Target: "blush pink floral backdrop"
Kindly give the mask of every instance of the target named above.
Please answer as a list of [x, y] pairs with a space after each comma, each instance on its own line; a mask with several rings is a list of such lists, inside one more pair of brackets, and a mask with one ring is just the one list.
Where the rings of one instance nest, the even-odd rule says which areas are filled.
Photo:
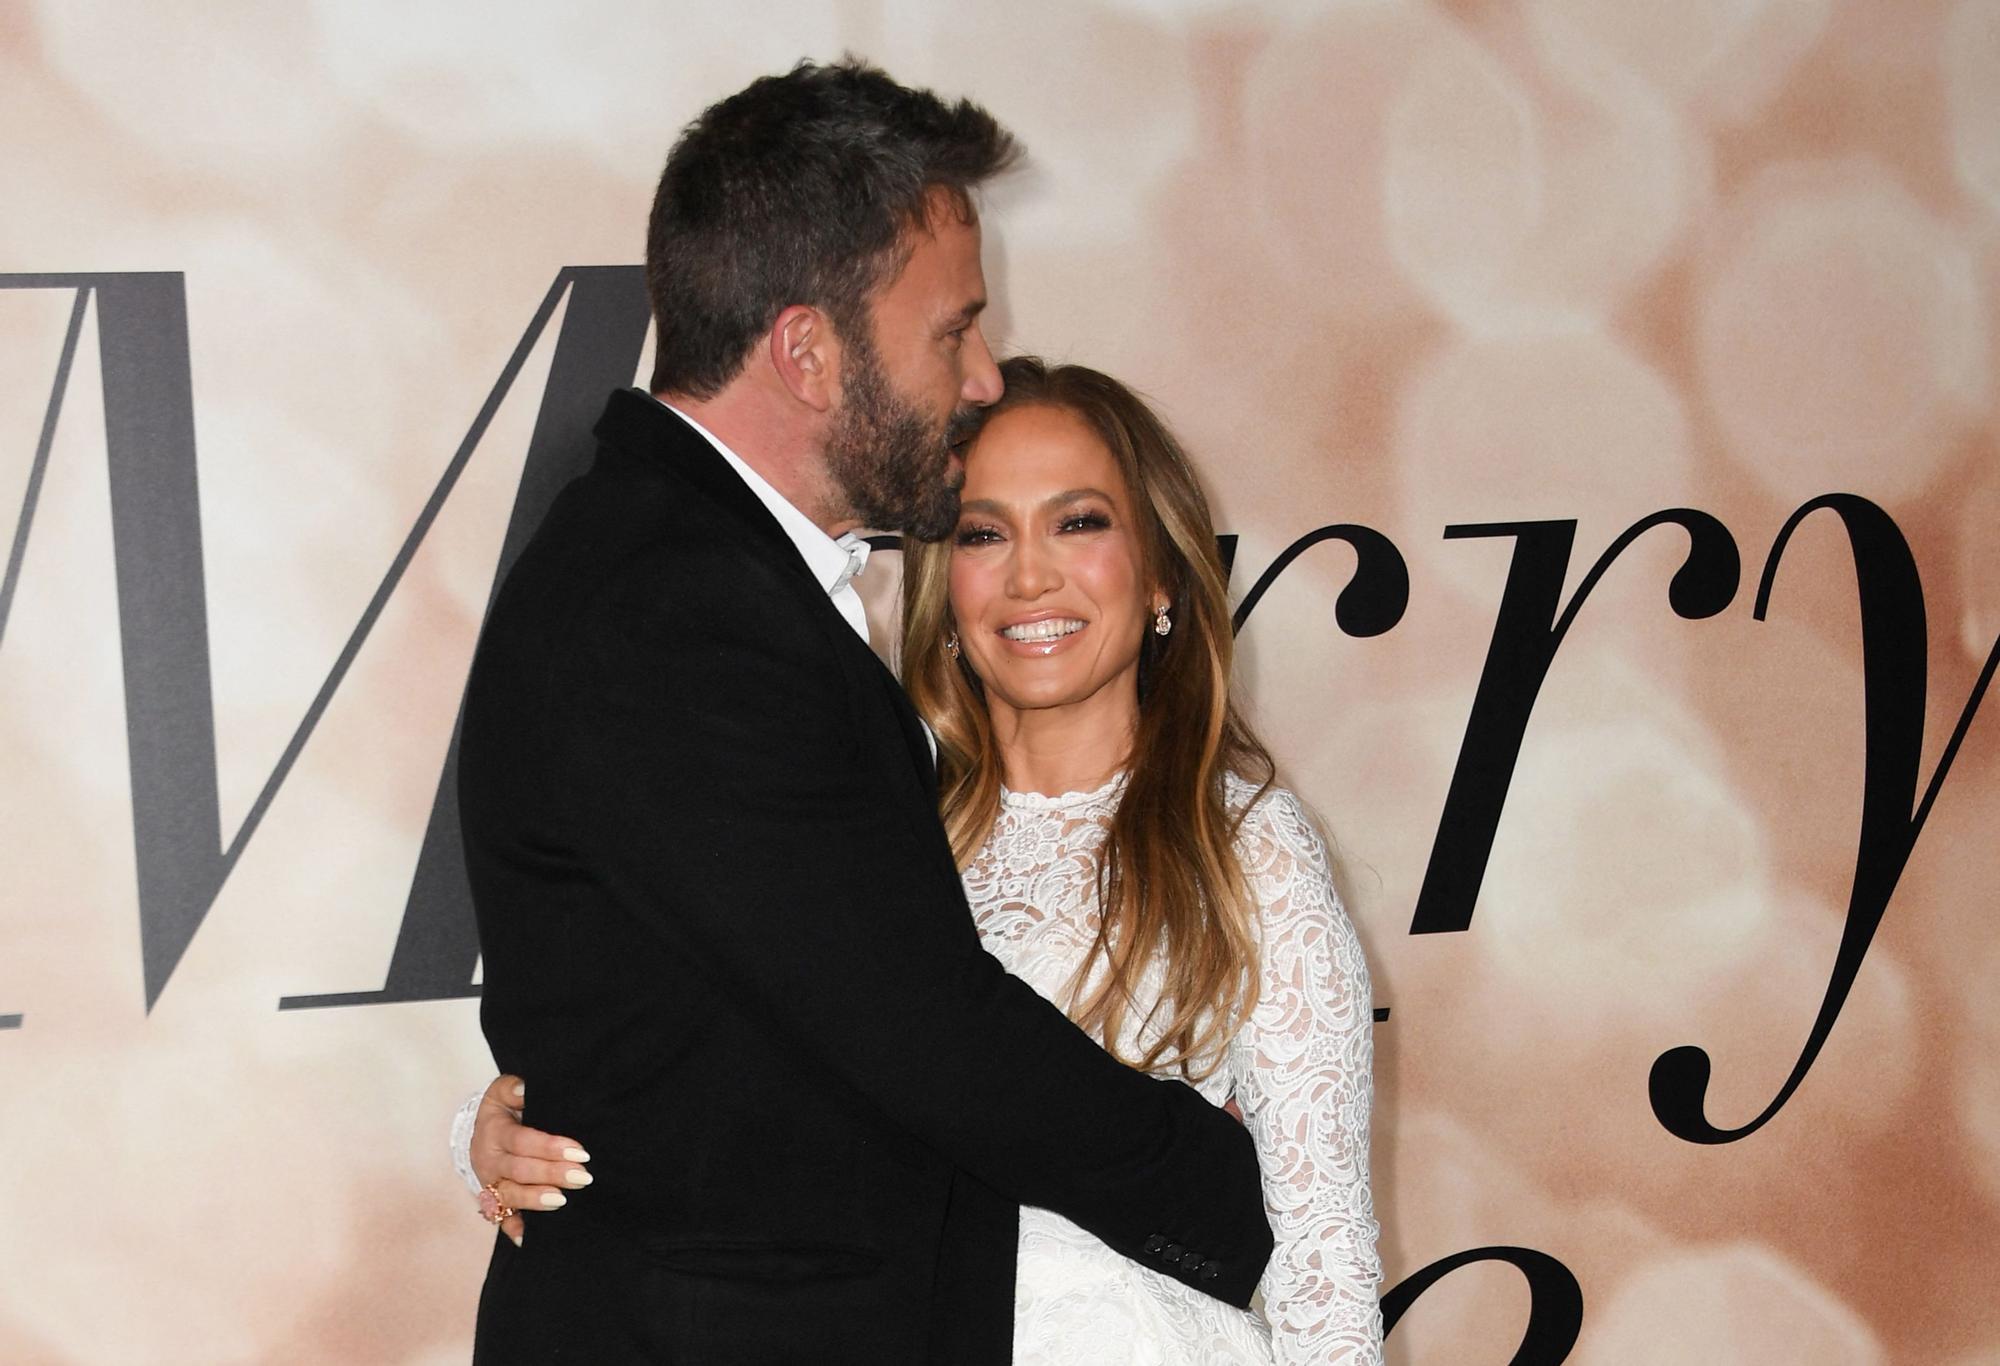
[[[185, 275], [221, 831], [241, 828], [543, 297], [564, 266], [636, 263], [652, 181], [675, 130], [707, 102], [801, 56], [864, 52], [904, 79], [976, 96], [1019, 131], [1034, 160], [988, 200], [988, 271], [1002, 343], [1101, 366], [1152, 394], [1196, 451], [1236, 550], [1239, 594], [1300, 536], [1342, 522], [1380, 532], [1408, 567], [1408, 607], [1385, 633], [1348, 635], [1333, 615], [1357, 552], [1319, 545], [1278, 576], [1243, 629], [1244, 684], [1290, 780], [1325, 816], [1388, 1019], [1378, 1026], [1375, 1174], [1388, 1286], [1460, 1251], [1518, 1245], [1561, 1261], [1585, 1297], [1577, 1363], [2000, 1364], [2000, 762], [2000, 701], [1975, 709], [1826, 1046], [1786, 1106], [1740, 1141], [1695, 1145], [1667, 1131], [1647, 1101], [1654, 1059], [1693, 1043], [1715, 1062], [1704, 1113], [1726, 1130], [1759, 1116], [1791, 1075], [1820, 1009], [1847, 919], [1865, 791], [1864, 640], [1853, 554], [1831, 510], [1799, 526], [1758, 621], [1757, 578], [1788, 517], [1825, 493], [1868, 499], [1908, 540], [1927, 618], [1923, 704], [1922, 793], [2000, 635], [2000, 0], [1495, 0], [1491, 3], [1079, 0], [936, 6], [893, 0], [759, 6], [314, 3], [150, 6], [11, 0], [0, 17], [0, 543], [11, 547], [0, 632], [0, 1359], [11, 1362], [463, 1361], [487, 1242], [443, 1154], [448, 1111], [490, 1068], [470, 998], [280, 1012], [280, 998], [378, 988], [389, 963], [554, 342], [545, 331], [150, 1011], [142, 958], [100, 344], [101, 299], [33, 276], [165, 270]], [[1575, 522], [1562, 602], [1628, 526], [1672, 507], [1718, 518], [1743, 557], [1730, 605], [1688, 620], [1667, 599], [1688, 539], [1672, 527], [1645, 534], [1589, 589], [1534, 701], [1473, 912], [1462, 933], [1410, 933], [1511, 567], [1514, 538], [1444, 534], [1449, 526]], [[1520, 1273], [1481, 1261], [1424, 1292], [1388, 1339], [1395, 1362], [1508, 1362], [1530, 1308]], [[878, 616], [891, 610], [896, 557], [880, 557], [867, 586]], [[59, 422], [49, 401], [74, 330]]]

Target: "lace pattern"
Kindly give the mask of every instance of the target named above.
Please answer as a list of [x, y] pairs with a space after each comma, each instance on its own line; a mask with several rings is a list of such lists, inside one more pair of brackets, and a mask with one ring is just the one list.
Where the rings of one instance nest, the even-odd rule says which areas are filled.
[[[1223, 1366], [1228, 1363], [1380, 1363], [1382, 1348], [1376, 1288], [1380, 1273], [1368, 1172], [1368, 1133], [1372, 1099], [1372, 1002], [1367, 972], [1357, 938], [1334, 890], [1325, 846], [1296, 796], [1274, 788], [1245, 816], [1237, 847], [1259, 914], [1259, 1004], [1231, 1041], [1221, 1066], [1196, 1087], [1216, 1105], [1235, 1097], [1257, 1144], [1277, 1248], [1260, 1287], [1263, 1315], [1236, 1310], [1116, 1254], [1088, 1233], [1047, 1210], [1022, 1211], [1014, 1360], [1022, 1366]], [[964, 873], [968, 896], [986, 946], [1004, 966], [1063, 1006], [1097, 931], [1095, 861], [1124, 785], [1116, 779], [1096, 791], [1055, 797], [1009, 792], [989, 840]], [[1124, 1056], [1137, 1056], [1158, 1030], [1134, 1020], [1119, 1043]], [[1255, 795], [1252, 786], [1232, 780], [1229, 797], [1238, 811]], [[1142, 990], [1157, 997], [1163, 975], [1155, 965], [1142, 978]]]
[[484, 1187], [472, 1169], [471, 1144], [479, 1107], [484, 1094], [483, 1090], [469, 1094], [453, 1115], [450, 1133], [451, 1152], [454, 1170], [473, 1195], [477, 1196]]

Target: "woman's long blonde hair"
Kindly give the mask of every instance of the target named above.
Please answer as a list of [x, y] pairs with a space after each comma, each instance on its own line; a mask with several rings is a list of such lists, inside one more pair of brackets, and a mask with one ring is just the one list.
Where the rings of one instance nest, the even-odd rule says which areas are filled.
[[[1206, 500], [1184, 452], [1164, 423], [1128, 388], [1096, 370], [1021, 356], [1002, 363], [1005, 394], [981, 419], [1030, 404], [1062, 409], [1084, 420], [1114, 455], [1125, 482], [1147, 574], [1171, 602], [1172, 634], [1144, 633], [1139, 662], [1139, 714], [1123, 796], [1111, 822], [1097, 872], [1100, 918], [1096, 940], [1072, 983], [1069, 1014], [1124, 1062], [1142, 1070], [1204, 1077], [1220, 1063], [1224, 1044], [1256, 1005], [1256, 910], [1233, 842], [1250, 801], [1232, 812], [1225, 783], [1232, 774], [1263, 792], [1273, 778], [1271, 757], [1230, 701], [1233, 633], [1224, 573]], [[949, 545], [908, 541], [904, 551], [902, 670], [907, 692], [937, 735], [943, 821], [961, 868], [986, 840], [999, 814], [1003, 771], [981, 684], [966, 663], [950, 656], [943, 643], [954, 628], [949, 599]], [[1165, 968], [1162, 994], [1146, 1015], [1160, 1029], [1139, 1058], [1124, 1058], [1116, 1047], [1129, 1013], [1138, 1008], [1141, 973], [1157, 951]], [[1092, 990], [1082, 990], [1100, 960], [1106, 969]]]

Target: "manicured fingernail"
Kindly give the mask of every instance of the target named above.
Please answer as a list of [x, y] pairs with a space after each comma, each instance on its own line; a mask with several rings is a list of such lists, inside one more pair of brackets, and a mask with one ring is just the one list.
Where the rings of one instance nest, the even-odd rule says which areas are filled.
[[587, 1163], [591, 1158], [586, 1151], [576, 1147], [568, 1147], [563, 1151], [562, 1156], [564, 1160], [577, 1163]]
[[575, 1168], [568, 1171], [564, 1174], [565, 1184], [574, 1187], [581, 1187], [589, 1185], [594, 1179], [590, 1173], [580, 1168]]
[[516, 1247], [519, 1248], [523, 1246], [523, 1240], [521, 1236], [510, 1232], [508, 1235]]
[[513, 1088], [513, 1095], [516, 1100], [524, 1099], [525, 1095], [525, 1082], [517, 1082]]
[[546, 1209], [555, 1209], [566, 1205], [566, 1197], [560, 1193], [551, 1191], [543, 1194], [539, 1198], [539, 1205]]

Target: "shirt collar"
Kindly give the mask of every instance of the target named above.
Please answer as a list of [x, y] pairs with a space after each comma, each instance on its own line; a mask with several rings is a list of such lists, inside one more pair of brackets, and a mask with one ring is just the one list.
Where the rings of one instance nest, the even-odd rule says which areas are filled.
[[841, 593], [860, 572], [868, 559], [870, 545], [851, 531], [836, 538], [827, 535], [712, 432], [680, 408], [651, 396], [708, 441], [772, 515], [805, 562], [811, 574], [830, 597]]

